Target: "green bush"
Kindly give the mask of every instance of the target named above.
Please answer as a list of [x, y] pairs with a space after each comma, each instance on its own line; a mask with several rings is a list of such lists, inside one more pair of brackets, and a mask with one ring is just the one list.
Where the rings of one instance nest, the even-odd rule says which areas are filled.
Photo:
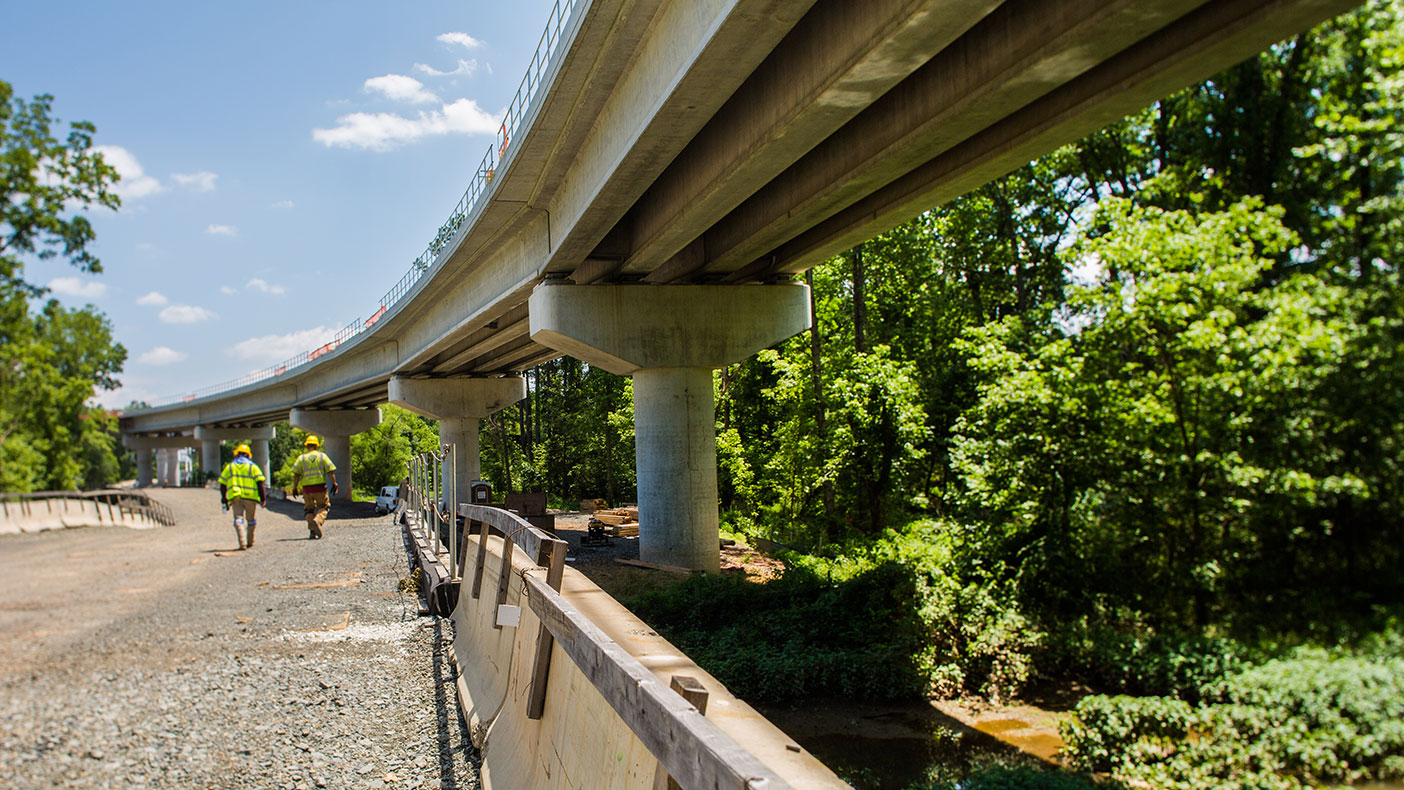
[[701, 576], [672, 588], [626, 597], [624, 603], [743, 697], [779, 703], [814, 695], [884, 699], [975, 692], [998, 700], [1012, 695], [1033, 675], [1033, 656], [1043, 637], [1018, 611], [1014, 586], [961, 576], [951, 559], [946, 524], [920, 520], [872, 539], [829, 548], [830, 557], [783, 553], [787, 568], [781, 578], [764, 584]]
[[1044, 673], [1077, 678], [1103, 691], [1146, 696], [1169, 696], [1196, 702], [1204, 687], [1243, 668], [1253, 651], [1238, 641], [1229, 638], [1147, 632], [1144, 628], [1122, 629], [1081, 625], [1065, 629], [1049, 639], [1049, 649], [1039, 664]]
[[[1308, 783], [1388, 779], [1404, 777], [1404, 657], [1334, 653], [1302, 647], [1289, 655], [1247, 667], [1201, 689], [1205, 701], [1194, 706], [1182, 700], [1161, 697], [1091, 696], [1078, 703], [1074, 718], [1064, 725], [1065, 753], [1075, 767], [1106, 772], [1125, 781], [1144, 782], [1156, 787], [1292, 788]], [[1384, 638], [1376, 644], [1388, 646], [1398, 641]]]

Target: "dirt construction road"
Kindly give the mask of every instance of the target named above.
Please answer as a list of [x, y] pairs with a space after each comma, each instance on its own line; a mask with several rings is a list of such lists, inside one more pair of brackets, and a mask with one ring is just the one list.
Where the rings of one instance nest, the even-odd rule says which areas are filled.
[[217, 492], [204, 489], [158, 490], [155, 496], [174, 510], [178, 525], [142, 531], [119, 528], [92, 528], [0, 537], [0, 788], [166, 788], [477, 788], [475, 758], [456, 713], [448, 646], [452, 637], [449, 621], [416, 615], [414, 597], [396, 592], [408, 568], [399, 529], [365, 503], [334, 508], [323, 540], [309, 542], [299, 500], [279, 503], [260, 514], [256, 548], [239, 553], [229, 514], [220, 511]]

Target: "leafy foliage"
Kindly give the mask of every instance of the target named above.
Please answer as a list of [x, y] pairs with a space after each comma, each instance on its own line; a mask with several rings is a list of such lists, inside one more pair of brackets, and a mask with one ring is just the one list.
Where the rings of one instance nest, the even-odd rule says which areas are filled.
[[1397, 653], [1332, 654], [1318, 648], [1301, 648], [1284, 657], [1249, 666], [1201, 688], [1206, 701], [1197, 705], [1167, 697], [1089, 697], [1078, 703], [1074, 718], [1064, 728], [1067, 756], [1081, 769], [1109, 772], [1125, 781], [1170, 788], [1219, 787], [1256, 788], [1291, 788], [1309, 784], [1404, 777], [1404, 659]]
[[51, 133], [50, 96], [37, 96], [31, 103], [14, 97], [10, 85], [0, 80], [0, 490], [98, 488], [116, 479], [121, 471], [117, 457], [116, 422], [112, 414], [89, 404], [96, 390], [114, 390], [127, 352], [113, 341], [111, 324], [96, 308], [66, 309], [51, 299], [34, 310], [31, 300], [46, 291], [24, 280], [24, 260], [63, 257], [83, 271], [101, 272], [100, 262], [86, 247], [94, 237], [90, 222], [81, 215], [68, 216], [73, 209], [97, 205], [115, 210], [120, 201], [109, 189], [118, 176], [92, 149], [93, 126], [86, 123], [73, 123], [66, 141], [60, 142]]

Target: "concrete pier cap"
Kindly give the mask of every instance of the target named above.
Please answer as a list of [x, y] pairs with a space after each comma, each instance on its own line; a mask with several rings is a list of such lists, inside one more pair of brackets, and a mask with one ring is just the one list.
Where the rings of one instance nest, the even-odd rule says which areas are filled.
[[335, 501], [352, 501], [353, 484], [349, 441], [351, 436], [379, 425], [382, 419], [379, 408], [365, 409], [311, 409], [293, 408], [290, 413], [290, 425], [322, 438], [323, 444], [322, 450], [328, 455], [336, 469], [339, 492], [331, 498]]
[[466, 501], [471, 482], [481, 479], [481, 462], [479, 438], [479, 420], [527, 397], [526, 380], [521, 376], [498, 377], [433, 378], [419, 379], [394, 376], [388, 384], [388, 400], [424, 417], [439, 421], [440, 443], [454, 445], [457, 458], [454, 470], [444, 469], [444, 476], [453, 475], [460, 501]]
[[609, 371], [634, 378], [636, 464], [640, 515], [640, 559], [714, 573], [719, 572], [715, 424], [712, 370], [738, 361], [807, 329], [811, 323], [808, 286], [794, 281], [771, 285], [574, 285], [552, 282], [536, 286], [529, 300], [530, 331], [533, 341]]

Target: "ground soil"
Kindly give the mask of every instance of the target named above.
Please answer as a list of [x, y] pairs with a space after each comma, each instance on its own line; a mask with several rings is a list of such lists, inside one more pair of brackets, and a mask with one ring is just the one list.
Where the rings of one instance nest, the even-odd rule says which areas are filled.
[[335, 506], [322, 540], [309, 541], [300, 501], [276, 502], [260, 515], [255, 548], [239, 552], [229, 513], [221, 512], [216, 490], [167, 488], [152, 495], [175, 511], [176, 526], [141, 531], [118, 527], [96, 527], [0, 537], [0, 787], [283, 788], [476, 788], [476, 756], [457, 715], [450, 651], [451, 621], [419, 615], [415, 599], [398, 591], [409, 569], [400, 529], [366, 502]]

